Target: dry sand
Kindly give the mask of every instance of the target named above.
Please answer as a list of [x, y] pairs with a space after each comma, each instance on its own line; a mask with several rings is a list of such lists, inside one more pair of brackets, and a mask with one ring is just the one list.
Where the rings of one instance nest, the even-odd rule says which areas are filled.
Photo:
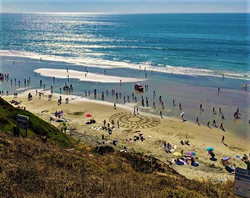
[[62, 69], [54, 69], [44, 68], [40, 68], [33, 71], [42, 75], [42, 76], [60, 78], [67, 79], [68, 77], [71, 78], [75, 78], [80, 80], [81, 81], [99, 82], [104, 83], [120, 83], [120, 79], [123, 82], [133, 82], [144, 81], [147, 79], [135, 78], [131, 78], [115, 76], [106, 75], [100, 74], [83, 72], [72, 70], [68, 70], [68, 73], [66, 70]]
[[[165, 117], [161, 119], [157, 116], [146, 114], [139, 114], [143, 117], [133, 116], [133, 108], [127, 107], [123, 105], [117, 105], [116, 111], [113, 107], [113, 104], [105, 102], [95, 101], [90, 100], [79, 97], [67, 96], [63, 96], [63, 103], [58, 107], [57, 102], [59, 95], [54, 94], [52, 100], [48, 102], [48, 92], [44, 92], [42, 99], [38, 99], [38, 96], [34, 96], [31, 101], [27, 101], [27, 93], [30, 92], [35, 95], [35, 90], [31, 91], [27, 91], [23, 94], [19, 95], [17, 99], [22, 101], [21, 106], [25, 106], [27, 110], [32, 112], [47, 121], [49, 121], [50, 115], [56, 111], [63, 110], [65, 118], [69, 120], [68, 125], [70, 129], [74, 128], [78, 135], [73, 135], [77, 138], [83, 139], [82, 141], [91, 145], [97, 145], [97, 142], [101, 142], [101, 135], [104, 134], [106, 139], [111, 141], [117, 138], [119, 142], [115, 148], [119, 149], [121, 145], [125, 146], [129, 149], [133, 149], [137, 152], [143, 153], [147, 155], [151, 155], [167, 163], [175, 158], [172, 154], [166, 153], [163, 149], [163, 142], [166, 141], [173, 145], [177, 145], [177, 153], [184, 149], [184, 153], [191, 151], [195, 152], [199, 163], [199, 167], [194, 167], [190, 165], [179, 166], [174, 164], [170, 165], [181, 174], [191, 179], [204, 179], [225, 181], [226, 179], [233, 180], [234, 176], [229, 174], [224, 168], [220, 161], [223, 157], [228, 156], [232, 157], [231, 163], [246, 169], [246, 165], [239, 159], [234, 159], [235, 155], [242, 155], [250, 152], [250, 141], [246, 139], [239, 139], [239, 137], [235, 137], [231, 131], [222, 132], [222, 130], [215, 128], [210, 129], [205, 126], [199, 126], [191, 122], [183, 122], [179, 119]], [[91, 113], [97, 122], [93, 125], [102, 126], [104, 118], [108, 123], [110, 117], [115, 114], [121, 113], [120, 122], [121, 126], [125, 123], [124, 127], [116, 128], [110, 136], [107, 131], [91, 129], [91, 125], [84, 124], [90, 119], [85, 117], [86, 113]], [[139, 133], [131, 133], [137, 130], [141, 131], [146, 139], [145, 141], [127, 142], [125, 138], [130, 138]], [[218, 161], [210, 161], [205, 148], [209, 146], [215, 148], [215, 157]], [[180, 140], [186, 140], [187, 138], [190, 142], [190, 146], [180, 144]], [[143, 122], [151, 128], [141, 128], [140, 122]], [[224, 135], [227, 146], [221, 143], [222, 134]], [[14, 98], [12, 96], [2, 97], [8, 101]], [[65, 104], [65, 97], [70, 97], [69, 103]], [[53, 121], [51, 123], [58, 127], [61, 124]], [[216, 168], [209, 168], [210, 164], [215, 164]], [[48, 110], [50, 112], [40, 113], [44, 110]], [[135, 125], [139, 128], [130, 129]]]

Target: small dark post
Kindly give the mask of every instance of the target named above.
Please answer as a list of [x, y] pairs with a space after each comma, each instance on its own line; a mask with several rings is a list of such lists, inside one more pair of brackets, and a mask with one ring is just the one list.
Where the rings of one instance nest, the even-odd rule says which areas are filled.
[[14, 136], [19, 137], [20, 135], [20, 129], [17, 127], [13, 127], [13, 134]]

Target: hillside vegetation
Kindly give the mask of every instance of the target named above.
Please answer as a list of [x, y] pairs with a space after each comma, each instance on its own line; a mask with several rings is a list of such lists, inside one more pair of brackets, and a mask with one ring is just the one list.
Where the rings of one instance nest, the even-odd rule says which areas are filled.
[[[102, 198], [111, 197], [122, 197], [126, 198], [137, 197], [160, 197], [164, 198], [168, 197], [172, 198], [177, 197], [191, 198], [210, 197], [233, 197], [233, 182], [221, 183], [215, 184], [208, 182], [201, 182], [187, 179], [179, 174], [164, 163], [154, 158], [147, 156], [133, 153], [117, 152], [109, 145], [100, 146], [98, 148], [91, 148], [81, 144], [75, 146], [75, 150], [66, 148], [75, 144], [68, 137], [60, 132], [54, 127], [28, 112], [21, 111], [13, 108], [1, 99], [0, 118], [1, 122], [0, 129], [0, 197], [98, 197]], [[30, 133], [48, 136], [50, 140], [46, 144], [35, 136], [23, 137], [15, 137], [9, 132], [15, 124], [15, 113], [19, 113], [29, 116], [31, 120], [31, 125]], [[8, 114], [4, 117], [3, 112]]]
[[[48, 139], [48, 141], [54, 144], [70, 148], [73, 147], [72, 141], [68, 138], [70, 137], [65, 134], [60, 132], [57, 128], [43, 120], [38, 117], [30, 112], [15, 108], [1, 98], [0, 99], [0, 129], [6, 131], [13, 131], [13, 127], [16, 126], [16, 122], [17, 116], [18, 114], [26, 116], [30, 117], [29, 118], [29, 126], [28, 135], [31, 136], [37, 135], [40, 136], [46, 136]], [[24, 134], [25, 132], [24, 130], [20, 130], [21, 134]]]

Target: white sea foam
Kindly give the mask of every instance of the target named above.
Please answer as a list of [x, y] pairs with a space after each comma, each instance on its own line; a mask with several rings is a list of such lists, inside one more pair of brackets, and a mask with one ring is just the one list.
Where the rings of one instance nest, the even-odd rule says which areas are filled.
[[135, 78], [131, 78], [115, 76], [106, 75], [94, 73], [89, 73], [73, 70], [68, 70], [68, 73], [66, 70], [58, 69], [39, 68], [33, 71], [42, 75], [42, 76], [60, 78], [65, 78], [65, 79], [69, 77], [70, 78], [75, 78], [80, 80], [81, 81], [99, 82], [104, 83], [120, 83], [120, 79], [122, 82], [135, 82], [144, 81], [147, 79]]
[[93, 56], [87, 56], [81, 57], [69, 57], [50, 55], [42, 55], [35, 53], [31, 52], [15, 51], [4, 50], [0, 50], [0, 56], [26, 57], [33, 59], [40, 59], [41, 56], [43, 60], [54, 61], [58, 61], [65, 62], [81, 66], [93, 67], [104, 68], [110, 68], [108, 69], [117, 68], [122, 68], [141, 69], [149, 71], [151, 70], [154, 71], [167, 73], [183, 75], [202, 76], [210, 76], [221, 77], [223, 73], [227, 78], [243, 79], [246, 80], [250, 80], [250, 73], [248, 72], [243, 73], [232, 71], [210, 70], [209, 69], [184, 67], [180, 66], [172, 66], [168, 65], [164, 66], [153, 66], [153, 63], [149, 61], [138, 63], [138, 64], [130, 62], [119, 61], [115, 58], [112, 60], [107, 60], [97, 57], [103, 55], [95, 52]]

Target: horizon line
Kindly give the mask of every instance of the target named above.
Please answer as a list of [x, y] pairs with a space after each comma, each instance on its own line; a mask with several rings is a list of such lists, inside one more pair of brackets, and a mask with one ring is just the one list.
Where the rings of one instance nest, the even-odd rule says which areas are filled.
[[89, 15], [106, 15], [104, 14], [110, 15], [135, 14], [250, 14], [250, 12], [146, 12], [122, 13], [104, 12], [56, 12], [58, 11], [52, 12], [1, 12], [0, 10], [0, 14], [68, 14]]

